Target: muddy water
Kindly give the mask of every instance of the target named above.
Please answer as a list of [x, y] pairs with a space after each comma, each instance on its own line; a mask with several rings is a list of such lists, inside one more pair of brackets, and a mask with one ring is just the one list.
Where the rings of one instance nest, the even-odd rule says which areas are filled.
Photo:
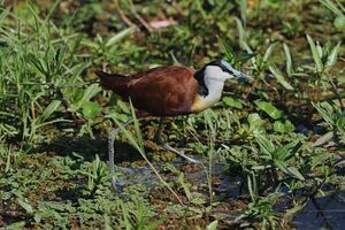
[[[291, 224], [298, 229], [345, 229], [345, 191], [341, 192], [336, 192], [331, 195], [310, 200], [306, 205], [302, 211], [295, 216]], [[218, 178], [218, 182], [215, 183], [213, 188], [216, 194], [221, 194], [226, 197], [235, 199], [241, 195], [241, 178], [235, 178], [228, 176], [224, 169], [224, 165], [216, 163], [213, 167], [213, 176]], [[122, 175], [120, 179], [123, 185], [141, 184], [149, 188], [152, 188], [160, 183], [156, 176], [149, 167], [141, 167], [139, 168], [119, 168]], [[203, 184], [207, 183], [207, 179], [206, 170], [200, 166], [199, 169], [185, 173], [186, 180], [193, 184]], [[188, 164], [183, 160], [174, 160], [173, 165], [179, 170]], [[177, 176], [163, 176], [170, 181], [177, 179]], [[157, 164], [155, 167], [160, 170], [165, 166], [162, 164]], [[284, 212], [284, 209], [289, 207], [286, 206], [278, 212]], [[204, 161], [206, 163], [207, 160], [199, 158], [198, 160]]]
[[[130, 168], [118, 167], [118, 169], [122, 175], [118, 180], [123, 186], [136, 184], [140, 184], [144, 185], [149, 188], [159, 185], [160, 181], [159, 180], [150, 167], [146, 166], [144, 167], [134, 168]], [[214, 191], [220, 193], [227, 193], [227, 197], [238, 197], [241, 192], [241, 178], [239, 177], [234, 178], [229, 176], [225, 171], [225, 165], [221, 163], [215, 163], [212, 167], [212, 177], [218, 181], [214, 182]], [[206, 172], [209, 171], [204, 167], [207, 167], [207, 159], [199, 157], [194, 157], [195, 159], [204, 163], [204, 166], [197, 164], [188, 163], [183, 159], [177, 159], [171, 162], [173, 166], [181, 172], [185, 171], [181, 168], [193, 168], [184, 172], [185, 179], [192, 184], [207, 184], [207, 176]], [[156, 163], [155, 167], [159, 172], [165, 167], [163, 163]], [[171, 176], [163, 175], [164, 178], [171, 181], [177, 179], [177, 175]]]
[[297, 228], [302, 230], [309, 229], [326, 229], [341, 230], [345, 229], [345, 191], [337, 192], [331, 195], [325, 197], [317, 198], [310, 200], [302, 211], [294, 218], [293, 223]]

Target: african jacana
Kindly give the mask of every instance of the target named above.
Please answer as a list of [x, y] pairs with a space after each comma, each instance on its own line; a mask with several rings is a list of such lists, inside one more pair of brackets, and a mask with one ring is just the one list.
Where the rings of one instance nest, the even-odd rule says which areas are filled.
[[[110, 74], [100, 71], [95, 72], [100, 78], [102, 86], [106, 89], [113, 91], [125, 100], [130, 99], [134, 107], [149, 113], [154, 116], [162, 117], [183, 115], [200, 112], [212, 106], [221, 99], [224, 83], [228, 79], [232, 79], [245, 80], [249, 78], [246, 75], [234, 69], [229, 63], [224, 60], [217, 60], [207, 64], [201, 69], [196, 71], [185, 66], [175, 65], [155, 68], [129, 76], [125, 76], [120, 74]], [[194, 160], [177, 151], [166, 144], [162, 146], [168, 150], [176, 153], [194, 162]], [[160, 138], [162, 119], [157, 132]]]

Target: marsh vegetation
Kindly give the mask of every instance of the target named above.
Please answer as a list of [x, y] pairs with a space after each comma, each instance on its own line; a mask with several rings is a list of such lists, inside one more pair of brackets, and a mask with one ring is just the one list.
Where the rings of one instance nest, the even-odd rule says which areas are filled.
[[[0, 227], [11, 229], [209, 229], [289, 229], [304, 226], [340, 229], [344, 220], [345, 150], [345, 45], [345, 2], [341, 0], [237, 0], [192, 0], [166, 1], [127, 0], [101, 1], [91, 0], [5, 1], [0, 2]], [[157, 66], [178, 63], [198, 68], [209, 61], [223, 57], [254, 79], [250, 84], [227, 83], [222, 101], [213, 108], [198, 114], [169, 119], [163, 133], [164, 139], [193, 158], [200, 160], [203, 164], [193, 164], [161, 149], [153, 140], [158, 123], [158, 118], [136, 119], [135, 124], [124, 127], [116, 138], [116, 164], [119, 168], [114, 175], [109, 174], [107, 141], [109, 128], [118, 126], [133, 118], [132, 108], [110, 92], [102, 90], [94, 73], [98, 69], [128, 74]], [[112, 191], [111, 177], [122, 183], [122, 191]], [[328, 199], [336, 199], [336, 207], [327, 211]], [[153, 172], [152, 165], [161, 178]]]

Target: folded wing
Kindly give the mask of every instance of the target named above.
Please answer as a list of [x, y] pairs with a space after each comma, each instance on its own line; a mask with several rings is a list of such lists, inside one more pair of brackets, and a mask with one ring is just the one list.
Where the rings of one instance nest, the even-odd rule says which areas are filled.
[[126, 100], [130, 98], [134, 106], [139, 109], [143, 110], [157, 116], [173, 116], [183, 114], [187, 114], [191, 112], [191, 107], [197, 93], [198, 84], [194, 77], [194, 70], [181, 66], [169, 66], [156, 68], [127, 77], [124, 77], [120, 75], [106, 74], [103, 72], [98, 72], [96, 73], [100, 78], [102, 86], [106, 89], [112, 90]]

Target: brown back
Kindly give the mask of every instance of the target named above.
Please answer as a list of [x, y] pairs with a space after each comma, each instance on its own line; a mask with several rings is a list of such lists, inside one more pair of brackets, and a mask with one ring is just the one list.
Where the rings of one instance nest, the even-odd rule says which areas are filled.
[[194, 77], [194, 70], [181, 66], [171, 65], [173, 66], [162, 67], [151, 69], [147, 71], [136, 74], [130, 77], [123, 78], [116, 76], [101, 77], [101, 81], [103, 86], [114, 91], [126, 100], [130, 97], [134, 106], [138, 109], [143, 110], [157, 116], [173, 116], [191, 113], [191, 107], [196, 96], [198, 87], [198, 84]]

